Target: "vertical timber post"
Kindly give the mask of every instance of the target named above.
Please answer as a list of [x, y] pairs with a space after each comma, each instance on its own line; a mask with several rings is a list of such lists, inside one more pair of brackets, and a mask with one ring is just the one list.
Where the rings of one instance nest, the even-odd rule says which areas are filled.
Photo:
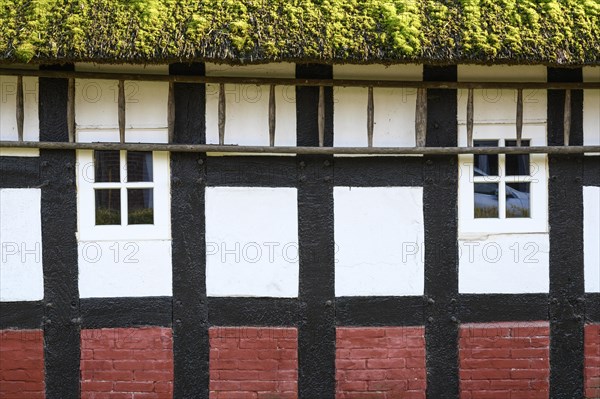
[[[78, 399], [80, 390], [80, 313], [79, 306], [77, 242], [75, 234], [77, 230], [77, 221], [75, 171], [75, 151], [65, 150], [40, 150], [40, 176], [43, 183], [41, 202], [42, 226], [42, 248], [44, 283], [44, 350], [46, 399]], [[39, 113], [40, 141], [55, 142], [69, 142], [68, 113], [68, 79], [39, 78]], [[74, 70], [72, 65], [40, 67], [45, 70]]]
[[[425, 260], [425, 295], [428, 300], [425, 312], [426, 364], [427, 370], [427, 398], [459, 398], [458, 319], [458, 297], [457, 190], [458, 156], [425, 156], [424, 161], [424, 188]], [[427, 99], [427, 129], [426, 146], [455, 147], [457, 143], [457, 91], [453, 89], [429, 89]], [[457, 81], [457, 66], [444, 67], [424, 66], [424, 81]]]
[[[173, 345], [174, 367], [174, 399], [209, 398], [209, 358], [208, 311], [206, 293], [205, 220], [205, 154], [193, 153], [171, 153], [171, 216], [172, 238], [173, 288]], [[205, 106], [206, 89], [204, 84], [186, 83], [173, 83], [174, 114], [173, 127], [173, 143], [182, 144], [202, 144], [206, 143]], [[205, 72], [204, 64], [171, 64], [170, 74], [203, 76]]]
[[[549, 159], [549, 203], [548, 209], [550, 233], [550, 380], [550, 397], [554, 399], [582, 398], [584, 382], [584, 307], [583, 230], [583, 155], [566, 155], [550, 154]], [[583, 92], [579, 90], [570, 92], [570, 106], [565, 106], [566, 90], [548, 90], [547, 112], [548, 118], [548, 145], [556, 146], [565, 145], [565, 109], [570, 108], [571, 112], [569, 141], [571, 145], [583, 145]], [[560, 69], [548, 68], [548, 82], [582, 82], [582, 69]]]
[[[333, 203], [333, 156], [298, 156], [298, 181], [299, 257], [300, 261], [299, 284], [300, 317], [298, 336], [298, 397], [304, 399], [333, 399], [335, 395], [335, 347], [336, 331], [335, 327], [334, 256]], [[297, 125], [297, 146], [333, 146], [333, 88], [296, 87]], [[296, 65], [296, 78], [311, 78], [332, 79], [332, 66], [319, 65]], [[322, 129], [321, 144], [319, 138], [319, 123], [323, 123]], [[320, 111], [318, 105], [321, 96], [324, 106]], [[324, 121], [318, 121], [322, 111], [325, 115]]]

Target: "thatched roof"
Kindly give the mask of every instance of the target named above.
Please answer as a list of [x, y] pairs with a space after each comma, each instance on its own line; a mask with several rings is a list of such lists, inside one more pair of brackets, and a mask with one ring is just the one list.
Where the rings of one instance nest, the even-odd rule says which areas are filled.
[[232, 63], [258, 63], [276, 61], [337, 63], [397, 63], [416, 62], [448, 64], [453, 63], [498, 63], [564, 65], [598, 65], [600, 60], [600, 0], [241, 0], [0, 0], [0, 62], [56, 63], [61, 62], [92, 61], [103, 63], [161, 63], [177, 61], [206, 61]]

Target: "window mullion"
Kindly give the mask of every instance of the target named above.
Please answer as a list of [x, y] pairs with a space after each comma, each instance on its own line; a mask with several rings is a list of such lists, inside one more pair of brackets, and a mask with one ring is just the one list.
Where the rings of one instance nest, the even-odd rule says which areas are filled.
[[505, 154], [500, 154], [498, 162], [499, 162], [499, 183], [498, 188], [499, 192], [498, 195], [499, 219], [506, 219], [506, 181], [505, 158]]
[[121, 225], [126, 227], [128, 218], [128, 203], [126, 183], [127, 179], [127, 158], [126, 151], [122, 150], [120, 153], [120, 163], [121, 169], [124, 173], [121, 179], [121, 187], [120, 191], [121, 199]]

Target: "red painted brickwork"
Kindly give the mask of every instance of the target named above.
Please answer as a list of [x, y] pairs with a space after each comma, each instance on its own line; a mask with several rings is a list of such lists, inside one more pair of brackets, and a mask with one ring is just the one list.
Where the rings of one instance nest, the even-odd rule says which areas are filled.
[[209, 330], [210, 344], [210, 399], [291, 399], [297, 397], [297, 381], [298, 377], [297, 352], [297, 330], [293, 328], [230, 328], [216, 327]]
[[523, 323], [466, 324], [460, 327], [460, 377], [461, 399], [484, 399], [488, 398], [517, 399], [547, 399], [549, 394], [549, 326], [547, 322]]
[[160, 328], [124, 328], [114, 329], [81, 330], [81, 399], [172, 399], [173, 371], [172, 338], [172, 329]]
[[39, 399], [44, 398], [44, 379], [43, 334], [41, 330], [5, 330], [0, 332], [0, 399]]
[[600, 324], [595, 324], [585, 326], [585, 397], [589, 399], [596, 399], [600, 398]]
[[385, 328], [338, 328], [336, 336], [336, 361], [337, 399], [392, 399], [396, 398], [409, 399], [425, 399], [426, 380], [424, 327], [387, 327]]

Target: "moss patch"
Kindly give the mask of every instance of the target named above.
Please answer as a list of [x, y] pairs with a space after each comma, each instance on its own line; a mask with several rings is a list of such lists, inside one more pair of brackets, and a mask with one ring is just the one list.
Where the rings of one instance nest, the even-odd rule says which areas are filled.
[[0, 62], [44, 62], [81, 61], [150, 63], [180, 60], [197, 60], [242, 63], [282, 61], [350, 62], [357, 63], [437, 62], [446, 63], [464, 62], [487, 63], [503, 62], [560, 65], [598, 64], [600, 56], [600, 0], [270, 0], [0, 0]]

